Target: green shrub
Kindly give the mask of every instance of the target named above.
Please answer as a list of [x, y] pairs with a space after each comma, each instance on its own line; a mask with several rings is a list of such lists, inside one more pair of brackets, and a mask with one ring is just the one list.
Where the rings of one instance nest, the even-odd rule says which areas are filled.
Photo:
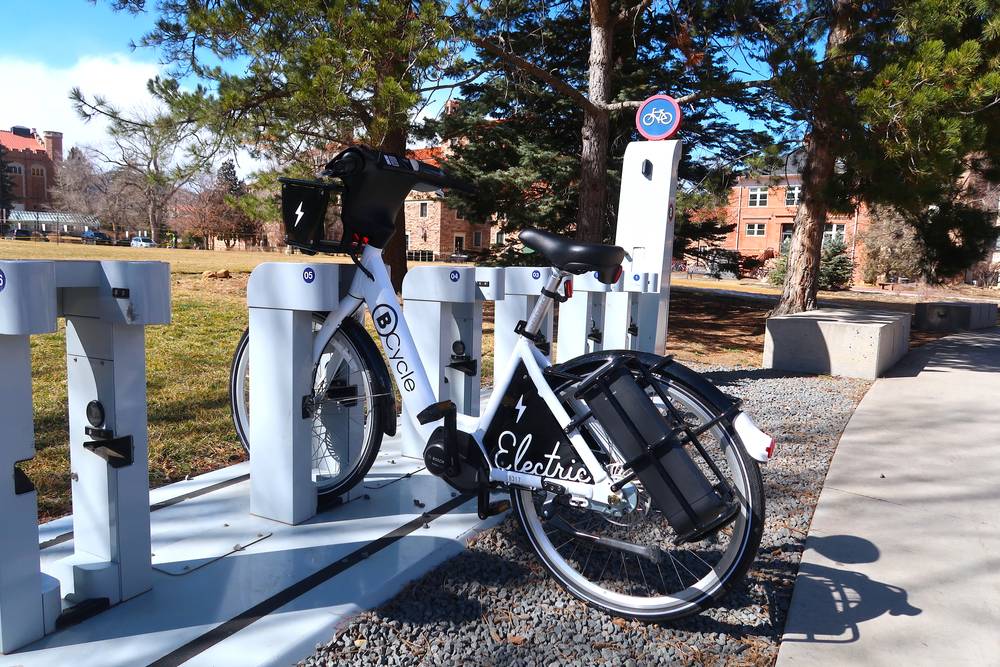
[[[823, 243], [819, 272], [819, 288], [823, 290], [837, 290], [844, 289], [850, 286], [852, 280], [854, 265], [851, 259], [847, 254], [846, 247], [842, 239], [836, 237]], [[771, 285], [781, 287], [784, 283], [787, 269], [789, 250], [789, 244], [782, 245], [782, 254], [773, 260], [773, 265], [768, 275], [768, 280]]]
[[846, 246], [842, 239], [835, 237], [823, 244], [819, 273], [819, 288], [823, 290], [840, 290], [849, 287], [852, 281], [854, 266], [853, 262], [848, 255]]

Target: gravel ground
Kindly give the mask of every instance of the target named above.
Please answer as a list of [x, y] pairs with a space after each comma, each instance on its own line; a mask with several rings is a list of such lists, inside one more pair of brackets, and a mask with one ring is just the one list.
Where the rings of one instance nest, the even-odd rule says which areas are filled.
[[538, 562], [516, 523], [511, 519], [477, 537], [463, 553], [411, 585], [379, 609], [362, 614], [337, 630], [336, 635], [301, 665], [572, 665], [735, 664], [769, 665], [774, 663], [806, 534], [837, 441], [855, 407], [870, 384], [866, 381], [844, 378], [793, 376], [757, 369], [726, 369], [700, 367], [726, 392], [742, 397], [751, 416], [778, 440], [777, 458], [763, 468], [767, 506], [766, 528], [755, 565], [747, 579], [715, 608], [671, 624], [646, 624], [616, 618], [590, 608], [561, 589]]

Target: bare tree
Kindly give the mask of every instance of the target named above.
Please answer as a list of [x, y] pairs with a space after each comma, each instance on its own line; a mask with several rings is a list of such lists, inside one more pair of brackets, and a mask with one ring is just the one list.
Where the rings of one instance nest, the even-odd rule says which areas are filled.
[[196, 123], [188, 119], [178, 119], [163, 111], [138, 111], [128, 116], [99, 96], [89, 100], [79, 88], [73, 88], [70, 96], [76, 111], [85, 121], [100, 116], [108, 120], [108, 133], [111, 143], [108, 149], [92, 149], [110, 169], [119, 171], [124, 179], [122, 193], [128, 190], [140, 194], [144, 207], [148, 226], [154, 242], [158, 242], [166, 225], [171, 201], [178, 191], [204, 170], [219, 147], [219, 141], [214, 137], [206, 138]]

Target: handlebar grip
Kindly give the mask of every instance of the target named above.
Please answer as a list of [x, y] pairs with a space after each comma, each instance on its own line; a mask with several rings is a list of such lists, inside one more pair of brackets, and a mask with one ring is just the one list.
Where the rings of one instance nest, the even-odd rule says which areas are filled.
[[361, 157], [354, 152], [348, 151], [336, 157], [327, 164], [322, 173], [324, 176], [341, 177], [355, 173], [363, 166]]

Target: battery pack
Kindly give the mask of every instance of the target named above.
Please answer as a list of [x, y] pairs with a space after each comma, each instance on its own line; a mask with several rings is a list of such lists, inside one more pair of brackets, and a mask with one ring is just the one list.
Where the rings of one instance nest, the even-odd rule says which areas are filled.
[[724, 498], [691, 458], [681, 442], [683, 430], [663, 415], [628, 366], [629, 359], [624, 357], [611, 361], [583, 382], [576, 395], [587, 404], [593, 415], [623, 456], [651, 497], [654, 507], [662, 511], [677, 534], [677, 543], [702, 539], [730, 521], [739, 510], [738, 504]]

